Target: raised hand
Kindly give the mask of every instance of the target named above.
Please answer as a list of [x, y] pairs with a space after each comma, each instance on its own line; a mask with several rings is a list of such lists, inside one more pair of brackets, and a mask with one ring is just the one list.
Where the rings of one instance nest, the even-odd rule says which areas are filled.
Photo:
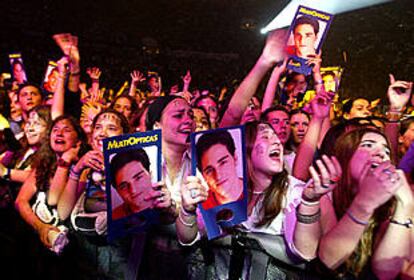
[[316, 201], [318, 200], [325, 194], [332, 191], [336, 186], [342, 175], [342, 170], [339, 162], [334, 156], [330, 157], [323, 155], [321, 160], [316, 160], [317, 169], [313, 166], [309, 167], [310, 175], [311, 173], [312, 178], [303, 192], [303, 196], [305, 200]]
[[285, 50], [286, 36], [286, 30], [280, 29], [270, 32], [267, 38], [265, 46], [262, 52], [261, 59], [262, 61], [271, 65], [273, 65], [279, 61], [283, 60], [286, 56]]
[[145, 77], [144, 74], [137, 70], [135, 70], [130, 73], [131, 79], [131, 83], [135, 84], [136, 85], [143, 81], [145, 81]]
[[66, 151], [62, 154], [62, 158], [65, 162], [72, 163], [78, 160], [78, 153], [80, 149], [81, 143], [79, 140], [75, 147], [73, 147]]
[[197, 204], [206, 201], [208, 196], [208, 191], [206, 187], [202, 185], [200, 179], [194, 176], [188, 176], [185, 181], [181, 189], [182, 206], [186, 212], [192, 212], [196, 211]]
[[399, 187], [400, 189], [402, 181], [400, 174], [391, 163], [390, 161], [386, 161], [379, 164], [369, 161], [364, 166], [358, 182], [358, 192], [356, 198], [367, 213], [371, 213], [380, 206], [387, 202], [396, 192]]
[[395, 80], [393, 74], [389, 74], [390, 82], [390, 84], [388, 88], [387, 94], [390, 104], [391, 110], [400, 112], [408, 102], [411, 95], [413, 84], [413, 82]]
[[81, 158], [77, 163], [74, 168], [74, 171], [79, 174], [86, 168], [91, 168], [97, 171], [102, 171], [104, 168], [104, 161], [103, 157], [102, 152], [92, 150], [88, 152], [84, 155]]
[[61, 76], [66, 76], [68, 68], [69, 60], [67, 56], [63, 56], [62, 58], [57, 61], [57, 67], [58, 71]]
[[87, 68], [87, 70], [86, 71], [89, 76], [92, 80], [99, 80], [99, 79], [101, 75], [101, 70], [97, 67], [90, 67], [92, 68]]

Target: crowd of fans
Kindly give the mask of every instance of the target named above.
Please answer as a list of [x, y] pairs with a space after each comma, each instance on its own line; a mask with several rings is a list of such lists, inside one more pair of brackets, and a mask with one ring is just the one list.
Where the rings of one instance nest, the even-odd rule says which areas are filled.
[[[64, 54], [46, 83], [40, 86], [16, 77], [1, 80], [0, 107], [0, 224], [1, 260], [5, 270], [18, 279], [33, 276], [49, 279], [347, 279], [409, 279], [414, 278], [412, 248], [414, 199], [411, 187], [413, 180], [414, 127], [412, 82], [399, 80], [390, 73], [387, 94], [387, 112], [362, 96], [344, 100], [338, 94], [341, 80], [332, 72], [321, 73], [322, 56], [312, 58], [313, 68], [310, 78], [287, 70], [283, 31], [275, 31], [269, 35], [260, 56], [246, 77], [240, 77], [241, 83], [223, 79], [221, 88], [193, 85], [191, 69], [181, 69], [181, 82], [176, 84], [161, 76], [156, 69], [147, 72], [137, 69], [131, 72], [129, 81], [119, 89], [109, 89], [100, 81], [103, 74], [98, 66], [82, 69], [77, 37], [70, 34], [56, 34], [53, 38]], [[163, 184], [151, 190], [148, 200], [162, 215], [162, 224], [152, 228], [144, 234], [137, 234], [107, 243], [107, 205], [104, 178], [103, 139], [128, 133], [149, 131], [154, 129], [162, 130]], [[207, 200], [208, 190], [198, 177], [191, 176], [191, 157], [188, 140], [190, 133], [241, 124], [245, 126], [248, 176], [248, 221], [231, 229], [221, 238], [208, 242], [197, 205]], [[257, 91], [262, 82], [268, 84], [262, 99], [258, 97]], [[52, 237], [63, 232], [64, 239], [56, 241]]]

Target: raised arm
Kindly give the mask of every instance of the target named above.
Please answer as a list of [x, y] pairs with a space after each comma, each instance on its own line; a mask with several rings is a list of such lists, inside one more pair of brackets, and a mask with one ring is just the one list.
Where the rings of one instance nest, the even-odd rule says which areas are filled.
[[[312, 175], [312, 180], [308, 187], [303, 191], [301, 203], [297, 210], [297, 221], [294, 233], [294, 243], [296, 248], [304, 258], [309, 260], [315, 258], [317, 255], [317, 250], [326, 222], [326, 217], [325, 213], [321, 213], [320, 204], [320, 199], [335, 188], [342, 173], [341, 166], [335, 157], [330, 158], [324, 155], [322, 159], [316, 162], [319, 172], [318, 173], [316, 168], [312, 166], [309, 168]], [[320, 220], [323, 216], [324, 221]]]
[[220, 127], [230, 126], [239, 124], [242, 116], [248, 105], [250, 100], [254, 95], [265, 74], [278, 62], [283, 60], [285, 56], [284, 49], [286, 39], [284, 30], [276, 30], [269, 34], [265, 46], [261, 55], [254, 66], [249, 73], [244, 79], [232, 97], [225, 113], [220, 123]]
[[299, 146], [297, 150], [297, 154], [293, 166], [293, 170], [292, 172], [293, 176], [303, 181], [307, 181], [310, 177], [308, 169], [312, 164], [317, 147], [318, 141], [323, 125], [324, 119], [329, 118], [329, 114], [331, 103], [331, 99], [323, 92], [318, 93], [311, 102], [310, 106], [312, 113], [312, 117], [307, 131], [303, 140]]
[[399, 125], [399, 121], [410, 98], [412, 90], [413, 84], [412, 82], [403, 81], [395, 80], [394, 76], [391, 73], [389, 76], [390, 80], [390, 84], [388, 88], [387, 95], [390, 105], [389, 112], [388, 110], [387, 115], [389, 122], [386, 124], [385, 131], [386, 134], [390, 140], [391, 144], [394, 154], [398, 155], [398, 145]]
[[274, 101], [278, 83], [279, 83], [281, 75], [283, 75], [283, 74], [286, 70], [287, 59], [285, 59], [281, 65], [275, 67], [271, 75], [267, 85], [265, 93], [263, 98], [261, 111], [263, 112], [267, 109], [272, 106], [273, 102]]
[[68, 57], [64, 56], [57, 62], [58, 76], [55, 91], [53, 95], [53, 100], [51, 107], [51, 116], [53, 120], [60, 116], [64, 114], [64, 110], [65, 88], [65, 83], [67, 75], [67, 67], [69, 62]]

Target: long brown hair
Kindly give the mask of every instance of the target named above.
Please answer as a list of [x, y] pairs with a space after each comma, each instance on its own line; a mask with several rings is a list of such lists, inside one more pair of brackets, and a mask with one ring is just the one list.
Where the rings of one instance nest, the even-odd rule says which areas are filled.
[[[257, 227], [269, 225], [280, 212], [281, 212], [282, 208], [283, 198], [284, 200], [288, 187], [288, 174], [285, 168], [283, 171], [273, 176], [270, 186], [265, 191], [263, 203], [263, 207], [260, 212], [263, 214], [260, 220], [256, 225]], [[254, 145], [257, 135], [259, 124], [263, 124], [267, 125], [272, 129], [273, 129], [270, 124], [263, 122], [256, 122], [250, 122], [245, 124], [246, 142], [246, 147], [248, 162], [249, 183], [248, 186], [250, 191], [254, 190], [253, 184], [251, 180], [251, 175], [253, 171], [253, 167], [251, 165], [251, 157]]]
[[77, 134], [78, 140], [81, 141], [81, 146], [80, 150], [78, 154], [79, 157], [85, 153], [88, 148], [85, 134], [83, 130], [75, 119], [70, 116], [64, 115], [55, 119], [49, 129], [48, 134], [48, 140], [43, 143], [37, 153], [34, 162], [34, 167], [36, 170], [36, 186], [39, 190], [43, 191], [47, 191], [49, 187], [49, 182], [52, 177], [56, 171], [57, 165], [57, 158], [56, 154], [52, 149], [50, 144], [50, 140], [51, 132], [54, 126], [58, 123], [64, 120], [68, 120], [74, 129]]
[[[365, 127], [352, 130], [338, 138], [335, 148], [335, 155], [341, 165], [343, 171], [343, 175], [338, 185], [333, 191], [333, 202], [336, 215], [339, 219], [344, 216], [347, 210], [350, 206], [356, 195], [357, 191], [354, 186], [358, 183], [352, 180], [350, 173], [350, 160], [357, 149], [364, 135], [368, 133], [375, 133], [383, 136], [387, 143], [388, 147], [390, 147], [390, 143], [385, 134], [378, 130], [373, 128]], [[362, 236], [358, 244], [356, 249], [350, 258], [346, 261], [344, 270], [353, 273], [354, 275], [358, 275], [369, 261], [369, 259], [373, 252], [374, 238], [380, 224], [387, 219], [390, 209], [392, 206], [392, 200], [376, 210]], [[394, 158], [393, 154], [391, 154], [391, 161], [393, 162]]]

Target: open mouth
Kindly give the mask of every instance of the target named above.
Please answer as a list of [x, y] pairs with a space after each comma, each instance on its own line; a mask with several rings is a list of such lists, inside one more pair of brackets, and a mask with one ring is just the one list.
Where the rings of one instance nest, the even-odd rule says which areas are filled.
[[63, 145], [67, 142], [65, 140], [61, 139], [56, 139], [55, 142], [55, 144], [59, 145]]
[[274, 149], [269, 153], [269, 157], [273, 160], [279, 160], [280, 158], [281, 153], [280, 149]]

